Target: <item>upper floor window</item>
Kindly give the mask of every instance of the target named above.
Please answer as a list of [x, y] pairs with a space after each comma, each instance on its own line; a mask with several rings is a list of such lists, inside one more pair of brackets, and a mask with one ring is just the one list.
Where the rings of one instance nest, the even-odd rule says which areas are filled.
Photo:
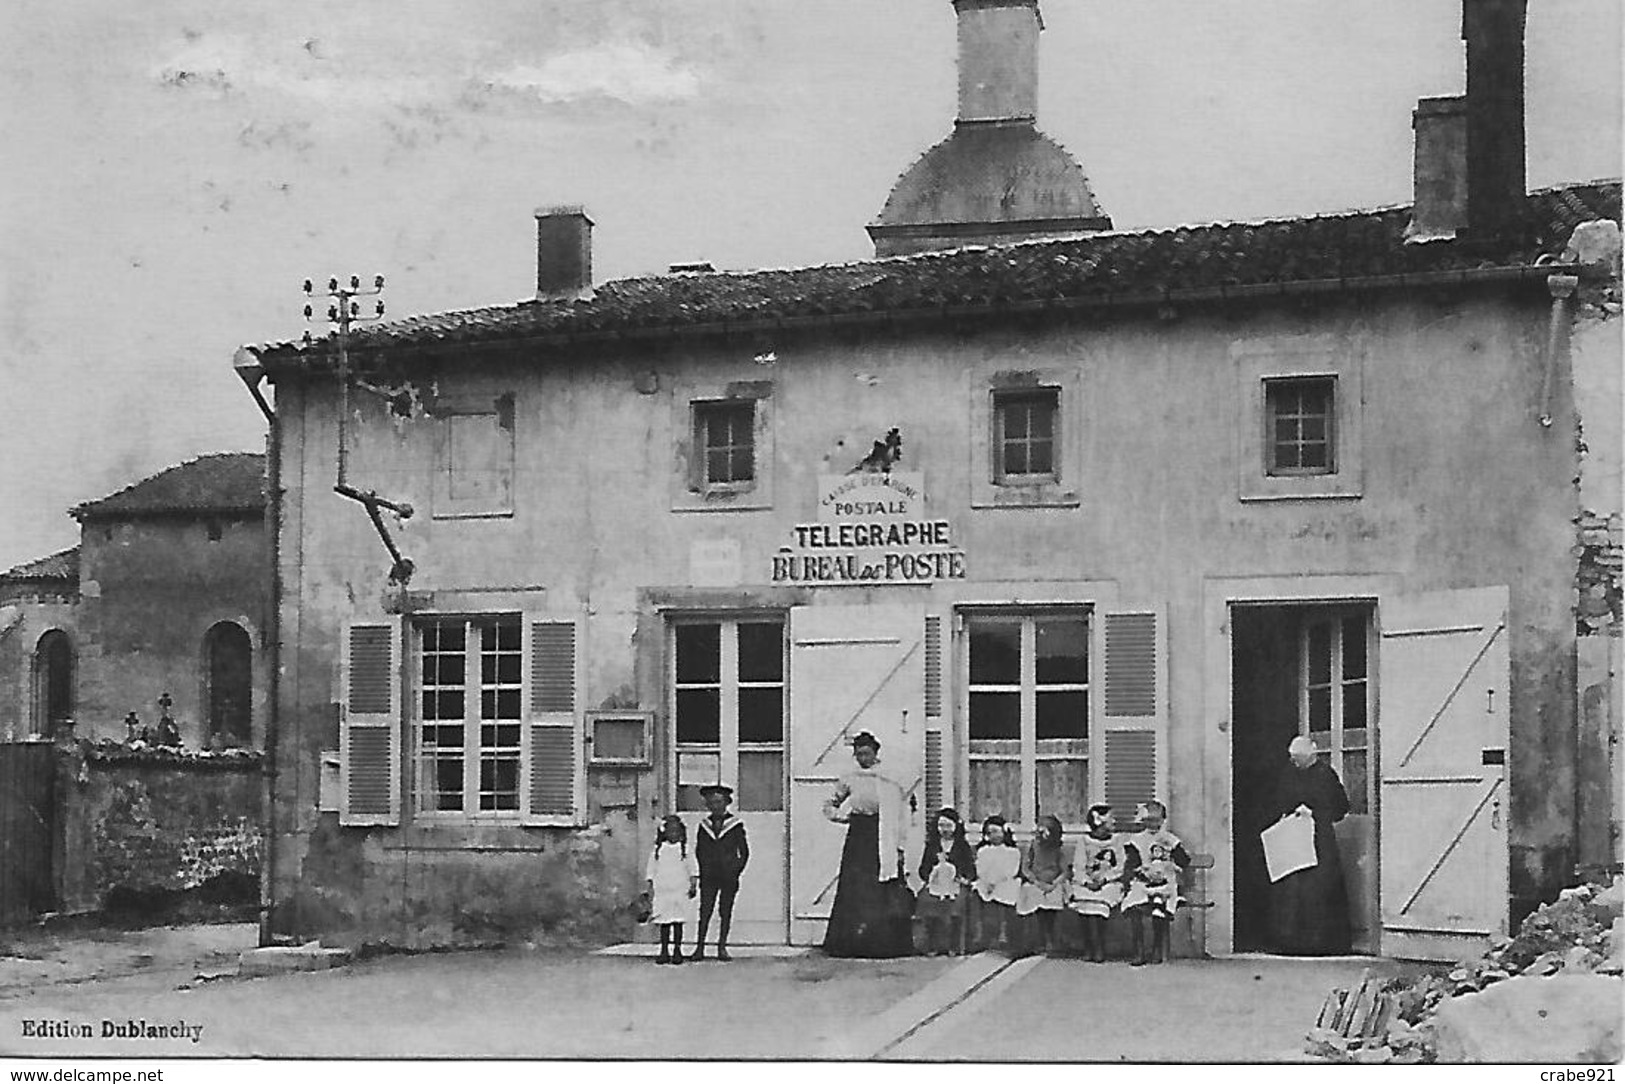
[[1278, 476], [1335, 474], [1337, 470], [1335, 437], [1336, 403], [1336, 377], [1301, 377], [1265, 380], [1265, 440], [1268, 475]]
[[504, 395], [481, 407], [459, 408], [442, 413], [436, 480], [434, 514], [438, 516], [476, 516], [507, 515], [513, 512], [514, 448], [515, 413], [513, 395]]
[[1011, 484], [1053, 482], [1056, 478], [1056, 451], [1058, 440], [1059, 391], [1053, 387], [996, 393], [994, 397], [994, 423], [998, 483]]
[[755, 402], [751, 400], [728, 400], [715, 402], [696, 403], [694, 407], [695, 445], [700, 451], [700, 488], [745, 488], [755, 480]]

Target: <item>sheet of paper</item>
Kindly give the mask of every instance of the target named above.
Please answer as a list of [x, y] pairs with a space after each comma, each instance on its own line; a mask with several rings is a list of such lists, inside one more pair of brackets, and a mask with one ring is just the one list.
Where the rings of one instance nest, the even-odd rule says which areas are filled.
[[1312, 817], [1294, 815], [1285, 818], [1261, 833], [1268, 873], [1273, 884], [1290, 874], [1317, 865], [1317, 859], [1314, 840], [1314, 822]]

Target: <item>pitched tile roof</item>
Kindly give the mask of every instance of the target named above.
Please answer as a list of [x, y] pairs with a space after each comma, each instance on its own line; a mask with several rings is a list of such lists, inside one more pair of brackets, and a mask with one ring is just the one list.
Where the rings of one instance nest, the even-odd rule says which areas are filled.
[[239, 452], [207, 455], [167, 469], [100, 500], [84, 503], [74, 508], [71, 514], [82, 521], [86, 519], [178, 513], [199, 513], [262, 512], [265, 506], [265, 455]]
[[[1071, 239], [1017, 243], [794, 269], [648, 276], [602, 283], [586, 300], [533, 301], [425, 315], [369, 326], [352, 333], [352, 349], [423, 348], [435, 351], [458, 345], [519, 340], [560, 341], [618, 335], [669, 335], [683, 331], [856, 317], [885, 318], [908, 314], [1102, 302], [1128, 297], [1147, 300], [1205, 291], [1247, 293], [1294, 284], [1532, 265], [1540, 256], [1561, 252], [1573, 227], [1586, 220], [1621, 217], [1621, 185], [1617, 179], [1565, 185], [1530, 193], [1521, 216], [1522, 238], [1491, 247], [1457, 240], [1406, 244], [1409, 206], [1263, 221], [1096, 234]], [[326, 339], [305, 347], [289, 342], [250, 348], [270, 366], [327, 357]]]
[[79, 547], [76, 546], [15, 567], [0, 574], [0, 582], [29, 580], [75, 581], [79, 578]]

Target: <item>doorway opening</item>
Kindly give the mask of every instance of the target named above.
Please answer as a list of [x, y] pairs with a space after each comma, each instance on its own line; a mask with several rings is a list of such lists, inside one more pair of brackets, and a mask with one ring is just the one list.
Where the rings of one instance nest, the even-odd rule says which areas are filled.
[[1278, 795], [1289, 766], [1285, 748], [1294, 737], [1305, 735], [1341, 781], [1349, 799], [1349, 813], [1334, 827], [1347, 895], [1353, 952], [1375, 955], [1380, 932], [1378, 862], [1375, 679], [1372, 602], [1350, 601], [1333, 603], [1239, 604], [1231, 606], [1232, 654], [1232, 777], [1235, 885], [1233, 926], [1235, 951], [1278, 951], [1271, 913], [1272, 891], [1259, 834], [1280, 816]]

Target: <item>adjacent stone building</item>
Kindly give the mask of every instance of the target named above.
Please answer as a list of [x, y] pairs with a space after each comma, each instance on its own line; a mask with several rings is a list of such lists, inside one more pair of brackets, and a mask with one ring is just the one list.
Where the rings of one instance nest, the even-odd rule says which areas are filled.
[[144, 724], [157, 725], [163, 711], [158, 699], [166, 694], [185, 747], [254, 747], [262, 741], [267, 713], [264, 643], [269, 576], [264, 514], [264, 455], [255, 452], [202, 456], [71, 510], [81, 527], [79, 546], [0, 574], [0, 734], [11, 739], [56, 735], [70, 722], [76, 737], [124, 739], [126, 714], [136, 712]]

